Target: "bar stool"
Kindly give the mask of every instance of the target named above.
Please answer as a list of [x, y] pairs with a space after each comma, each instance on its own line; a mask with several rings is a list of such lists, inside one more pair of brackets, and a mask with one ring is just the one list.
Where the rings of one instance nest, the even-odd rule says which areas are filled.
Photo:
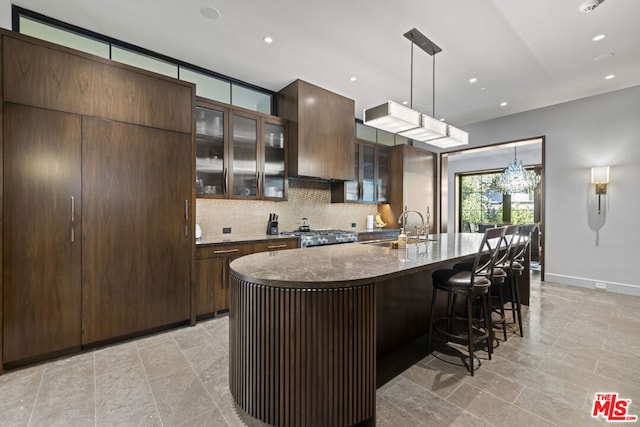
[[[488, 356], [491, 360], [492, 348], [492, 336], [491, 311], [489, 301], [490, 278], [493, 272], [496, 258], [502, 245], [506, 227], [485, 229], [482, 241], [470, 270], [441, 269], [432, 273], [433, 289], [428, 337], [428, 351], [431, 352], [431, 343], [434, 330], [445, 336], [448, 340], [468, 346], [470, 374], [474, 376], [474, 349], [479, 343], [486, 341]], [[438, 291], [447, 292], [447, 311], [445, 316], [435, 317], [436, 302]], [[465, 314], [459, 315], [455, 309], [457, 295], [465, 298]], [[466, 326], [465, 330], [460, 330], [460, 322]], [[446, 328], [435, 324], [441, 324], [446, 323]], [[474, 307], [478, 301], [478, 307]]]
[[496, 263], [496, 267], [500, 268], [506, 273], [509, 286], [509, 296], [507, 302], [512, 313], [513, 323], [516, 323], [516, 314], [520, 336], [523, 337], [523, 333], [521, 307], [518, 282], [518, 278], [523, 276], [525, 256], [530, 245], [532, 232], [537, 228], [537, 224], [526, 224], [520, 226], [519, 231], [511, 246], [509, 258], [504, 262], [500, 263]]
[[[503, 334], [504, 341], [507, 341], [507, 334], [506, 319], [504, 307], [505, 303], [505, 286], [509, 285], [507, 272], [503, 267], [508, 264], [511, 259], [513, 253], [514, 245], [518, 240], [519, 235], [518, 233], [520, 225], [509, 225], [506, 228], [502, 243], [496, 256], [495, 265], [490, 279], [491, 283], [490, 289], [491, 301], [491, 311], [497, 315], [497, 321], [492, 320], [493, 325], [500, 324]], [[494, 298], [497, 298], [497, 304], [493, 303]]]

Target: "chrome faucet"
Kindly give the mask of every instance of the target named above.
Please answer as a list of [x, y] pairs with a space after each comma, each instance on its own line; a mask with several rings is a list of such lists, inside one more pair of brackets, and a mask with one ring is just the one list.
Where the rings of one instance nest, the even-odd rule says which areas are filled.
[[[413, 212], [419, 215], [421, 222], [422, 223], [420, 228], [421, 230], [425, 230], [425, 223], [423, 215], [418, 211], [416, 210], [409, 210], [407, 206], [405, 206], [405, 208], [398, 219], [398, 224], [402, 224], [402, 228], [405, 229], [406, 225], [406, 220], [409, 212]], [[420, 232], [420, 231], [416, 232], [419, 236]]]

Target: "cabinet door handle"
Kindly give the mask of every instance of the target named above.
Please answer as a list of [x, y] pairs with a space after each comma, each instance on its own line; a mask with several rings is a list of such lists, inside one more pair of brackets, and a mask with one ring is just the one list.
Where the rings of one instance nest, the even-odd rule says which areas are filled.
[[226, 194], [227, 192], [228, 183], [227, 182], [227, 170], [226, 166], [223, 170], [223, 194]]
[[261, 194], [260, 191], [260, 172], [256, 172], [256, 197], [258, 197], [259, 198]]
[[188, 205], [188, 200], [185, 200], [184, 206], [184, 210], [185, 228], [185, 237], [188, 237], [189, 224]]
[[223, 254], [234, 253], [239, 251], [239, 249], [235, 248], [237, 249], [221, 250], [216, 250], [212, 253], [215, 254]]
[[71, 222], [70, 239], [71, 243], [75, 243], [75, 197], [71, 195], [70, 199], [71, 205]]
[[278, 245], [271, 245], [266, 248], [270, 249], [276, 249], [285, 248], [288, 246], [285, 244], [282, 244]]

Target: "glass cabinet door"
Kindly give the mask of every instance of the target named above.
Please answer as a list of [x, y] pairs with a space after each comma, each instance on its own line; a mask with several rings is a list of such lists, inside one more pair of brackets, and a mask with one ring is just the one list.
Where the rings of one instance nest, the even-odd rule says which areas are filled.
[[345, 183], [346, 187], [346, 201], [358, 201], [360, 196], [359, 193], [359, 177], [360, 169], [359, 171], [360, 159], [360, 144], [356, 143], [354, 144], [355, 150], [355, 159], [354, 163], [355, 179], [351, 181], [348, 181]]
[[362, 183], [363, 188], [362, 193], [362, 201], [367, 202], [374, 202], [375, 200], [375, 147], [363, 144], [362, 148], [363, 152], [362, 173], [363, 174]]
[[389, 151], [385, 148], [378, 148], [378, 166], [377, 189], [377, 198], [379, 202], [388, 202], [389, 200], [388, 196], [389, 176]]
[[226, 191], [224, 136], [225, 112], [197, 106], [196, 111], [196, 189], [197, 195], [223, 195]]
[[262, 195], [265, 198], [283, 198], [285, 189], [285, 148], [284, 133], [285, 129], [283, 125], [266, 122], [264, 122], [263, 129], [264, 163], [264, 181]]
[[230, 169], [233, 197], [239, 197], [256, 198], [258, 195], [258, 182], [257, 153], [258, 143], [257, 136], [258, 120], [233, 113], [232, 116], [232, 161]]

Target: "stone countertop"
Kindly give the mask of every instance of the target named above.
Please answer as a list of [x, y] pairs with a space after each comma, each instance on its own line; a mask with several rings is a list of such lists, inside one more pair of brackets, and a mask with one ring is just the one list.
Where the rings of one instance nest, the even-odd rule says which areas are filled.
[[478, 233], [450, 233], [431, 235], [429, 243], [413, 244], [404, 249], [393, 249], [383, 244], [362, 243], [322, 246], [310, 248], [284, 250], [275, 252], [253, 254], [236, 259], [230, 265], [231, 269], [240, 279], [252, 283], [275, 287], [321, 289], [356, 286], [381, 281], [435, 267], [474, 255], [478, 251], [483, 235]]
[[270, 235], [262, 234], [260, 235], [236, 235], [220, 236], [204, 237], [200, 239], [196, 239], [196, 247], [203, 247], [222, 244], [228, 244], [239, 243], [272, 241], [286, 239], [298, 239], [297, 237], [288, 235]]

